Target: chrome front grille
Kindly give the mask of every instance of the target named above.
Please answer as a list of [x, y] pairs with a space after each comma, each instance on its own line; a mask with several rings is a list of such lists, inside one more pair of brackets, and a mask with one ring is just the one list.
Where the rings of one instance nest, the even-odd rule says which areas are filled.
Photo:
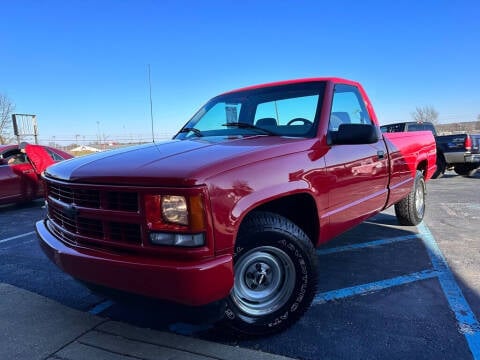
[[50, 196], [64, 203], [69, 204], [75, 203], [76, 205], [88, 207], [93, 208], [100, 208], [100, 192], [96, 190], [80, 189], [73, 189], [66, 186], [57, 184], [47, 183], [47, 189], [49, 196]]
[[120, 210], [134, 212], [139, 211], [138, 194], [135, 192], [100, 190], [77, 187], [72, 188], [67, 185], [47, 182], [47, 190], [49, 196], [66, 204], [74, 204], [78, 206], [97, 209], [114, 210]]
[[70, 244], [114, 250], [129, 251], [141, 250], [142, 245], [142, 219], [140, 215], [139, 196], [138, 192], [121, 187], [99, 186], [84, 184], [70, 184], [47, 179], [46, 183], [48, 210], [48, 218], [50, 222], [50, 229], [62, 240]]
[[50, 219], [54, 221], [58, 225], [60, 225], [63, 229], [68, 231], [74, 234], [78, 234], [84, 236], [92, 237], [98, 239], [103, 239], [103, 229], [102, 222], [94, 219], [90, 219], [81, 217], [76, 217], [72, 218], [65, 215], [65, 212], [58, 208], [54, 206], [49, 206], [49, 215]]

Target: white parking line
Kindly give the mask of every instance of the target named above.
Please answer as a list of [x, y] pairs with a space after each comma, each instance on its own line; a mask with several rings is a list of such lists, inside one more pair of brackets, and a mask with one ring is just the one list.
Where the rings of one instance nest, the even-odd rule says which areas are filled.
[[32, 231], [30, 232], [15, 236], [0, 240], [0, 243], [4, 243], [20, 238], [28, 236], [35, 234], [35, 231]]

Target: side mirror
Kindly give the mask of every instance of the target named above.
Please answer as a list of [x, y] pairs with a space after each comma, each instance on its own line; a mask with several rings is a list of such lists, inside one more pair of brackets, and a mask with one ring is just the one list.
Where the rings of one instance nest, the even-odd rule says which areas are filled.
[[369, 144], [377, 142], [379, 138], [378, 136], [377, 129], [374, 125], [362, 124], [342, 124], [338, 127], [338, 131], [330, 131], [330, 143], [333, 145], [340, 145], [363, 144]]

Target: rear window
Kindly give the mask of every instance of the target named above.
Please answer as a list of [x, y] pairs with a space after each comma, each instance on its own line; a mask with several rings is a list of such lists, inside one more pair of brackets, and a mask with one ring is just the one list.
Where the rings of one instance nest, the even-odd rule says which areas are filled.
[[433, 125], [429, 123], [419, 123], [417, 124], [409, 124], [408, 127], [408, 131], [430, 131], [435, 135], [436, 133]]
[[418, 131], [428, 131], [432, 132], [433, 135], [436, 136], [436, 131], [434, 126], [430, 123], [398, 123], [394, 124], [391, 124], [380, 126], [382, 133], [402, 132], [409, 131], [407, 132]]
[[393, 124], [385, 125], [381, 126], [381, 129], [382, 133], [402, 132], [405, 131], [405, 123], [401, 123], [403, 124]]

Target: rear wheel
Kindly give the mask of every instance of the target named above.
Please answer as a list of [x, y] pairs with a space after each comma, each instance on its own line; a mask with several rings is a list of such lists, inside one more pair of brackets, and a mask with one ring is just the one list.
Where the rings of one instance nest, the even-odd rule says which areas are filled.
[[281, 331], [291, 325], [300, 318], [310, 305], [316, 292], [318, 264], [313, 245], [305, 233], [297, 226], [286, 218], [276, 214], [265, 212], [256, 212], [248, 217], [241, 226], [234, 256], [234, 286], [228, 299], [225, 314], [225, 324], [237, 333], [248, 335], [265, 335]]
[[476, 165], [464, 164], [457, 164], [454, 167], [454, 171], [459, 175], [472, 177], [476, 172], [477, 170], [477, 166]]
[[425, 203], [426, 187], [422, 172], [417, 170], [414, 185], [409, 195], [396, 204], [395, 205], [395, 213], [398, 220], [401, 225], [412, 226], [418, 225], [423, 219], [425, 211]]
[[444, 175], [446, 168], [446, 162], [444, 156], [440, 153], [437, 152], [437, 157], [436, 164], [437, 168], [435, 172], [432, 177], [433, 179], [440, 178]]

